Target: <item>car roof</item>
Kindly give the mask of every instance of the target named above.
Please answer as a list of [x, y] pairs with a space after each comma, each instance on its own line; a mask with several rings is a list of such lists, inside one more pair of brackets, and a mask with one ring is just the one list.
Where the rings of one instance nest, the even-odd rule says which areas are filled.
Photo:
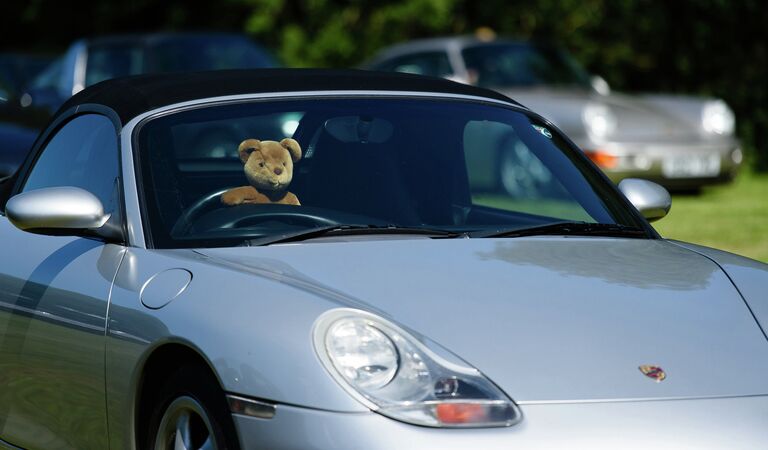
[[123, 125], [137, 116], [151, 110], [179, 103], [202, 99], [229, 96], [266, 93], [322, 91], [381, 91], [422, 92], [473, 96], [519, 104], [500, 93], [442, 79], [409, 74], [377, 72], [358, 70], [305, 69], [252, 69], [248, 70], [230, 70], [165, 74], [141, 75], [103, 81], [87, 88], [73, 96], [62, 105], [56, 116], [79, 106], [88, 104], [104, 106], [114, 111]]
[[472, 35], [463, 35], [459, 36], [449, 36], [412, 40], [393, 45], [384, 49], [378, 53], [367, 63], [363, 65], [367, 67], [392, 58], [413, 53], [440, 50], [446, 50], [453, 47], [460, 49], [477, 45], [521, 44], [528, 44], [530, 41], [502, 38], [482, 39]]

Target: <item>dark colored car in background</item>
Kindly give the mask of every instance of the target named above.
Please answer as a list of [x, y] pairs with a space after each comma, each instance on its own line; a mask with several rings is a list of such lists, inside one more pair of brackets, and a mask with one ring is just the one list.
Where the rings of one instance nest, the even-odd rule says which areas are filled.
[[50, 64], [53, 60], [52, 56], [18, 53], [4, 52], [0, 54], [0, 99], [4, 99], [9, 100], [19, 95], [24, 86], [32, 79]]
[[47, 66], [54, 59], [49, 56], [19, 53], [2, 52], [0, 56], [0, 177], [13, 171], [34, 141], [38, 132], [37, 126], [31, 124], [27, 121], [32, 118], [20, 111], [18, 99], [24, 86]]
[[43, 108], [53, 111], [72, 95], [89, 86], [108, 79], [139, 74], [231, 69], [243, 69], [273, 67], [278, 65], [269, 53], [244, 36], [236, 34], [214, 33], [163, 33], [110, 36], [79, 40], [72, 44], [67, 51], [32, 82], [22, 99], [22, 105], [26, 107]]
[[[89, 86], [108, 79], [140, 74], [232, 69], [245, 69], [275, 67], [279, 64], [268, 52], [243, 35], [224, 33], [159, 33], [110, 36], [79, 40], [73, 43], [64, 54], [53, 62], [31, 81], [17, 103], [22, 107], [11, 106], [14, 114], [6, 114], [0, 127], [12, 129], [17, 138], [2, 142], [0, 149], [0, 177], [10, 174], [19, 164], [34, 140], [37, 133], [47, 122], [60, 105], [74, 94]], [[23, 131], [18, 130], [22, 123]]]
[[10, 175], [20, 164], [37, 137], [38, 131], [35, 129], [16, 124], [0, 122], [0, 178]]

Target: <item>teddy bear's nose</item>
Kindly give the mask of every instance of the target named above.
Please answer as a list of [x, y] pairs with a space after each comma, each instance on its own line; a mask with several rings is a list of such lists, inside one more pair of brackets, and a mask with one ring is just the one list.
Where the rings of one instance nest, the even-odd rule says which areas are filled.
[[276, 175], [280, 175], [282, 172], [282, 168], [276, 167], [278, 168], [274, 168], [274, 170], [273, 170]]

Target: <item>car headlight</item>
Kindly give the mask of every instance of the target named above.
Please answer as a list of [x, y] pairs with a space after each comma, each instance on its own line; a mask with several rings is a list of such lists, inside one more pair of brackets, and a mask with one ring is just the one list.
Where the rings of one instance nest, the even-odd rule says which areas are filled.
[[710, 133], [725, 135], [729, 135], [733, 134], [735, 126], [735, 118], [733, 112], [723, 100], [712, 100], [707, 102], [702, 109], [702, 128], [706, 131]]
[[605, 105], [597, 103], [589, 103], [584, 109], [582, 113], [582, 119], [587, 130], [590, 135], [599, 138], [604, 138], [612, 134], [615, 130], [617, 125], [617, 121], [615, 116], [609, 107]]
[[412, 424], [435, 427], [488, 427], [509, 426], [519, 421], [522, 416], [516, 404], [476, 369], [448, 361], [431, 350], [403, 329], [380, 317], [363, 311], [351, 309], [337, 309], [326, 312], [317, 320], [314, 332], [314, 345], [320, 359], [328, 371], [348, 393], [372, 410], [391, 418]]

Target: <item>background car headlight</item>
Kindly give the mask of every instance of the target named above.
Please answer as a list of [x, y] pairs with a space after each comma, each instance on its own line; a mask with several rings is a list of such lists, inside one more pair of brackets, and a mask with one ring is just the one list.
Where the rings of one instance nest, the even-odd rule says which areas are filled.
[[733, 134], [735, 126], [735, 118], [733, 112], [723, 100], [712, 100], [707, 102], [702, 109], [702, 128], [707, 132], [716, 134], [729, 135]]
[[487, 427], [512, 425], [521, 419], [521, 412], [511, 399], [476, 369], [451, 362], [438, 355], [410, 334], [387, 320], [366, 312], [352, 309], [336, 309], [323, 314], [317, 321], [314, 332], [314, 344], [318, 355], [326, 368], [345, 390], [372, 410], [389, 417], [413, 424], [436, 427]]
[[617, 121], [615, 116], [608, 106], [596, 103], [589, 103], [584, 109], [582, 113], [582, 119], [589, 135], [599, 138], [604, 138], [612, 134], [615, 130], [617, 125]]

